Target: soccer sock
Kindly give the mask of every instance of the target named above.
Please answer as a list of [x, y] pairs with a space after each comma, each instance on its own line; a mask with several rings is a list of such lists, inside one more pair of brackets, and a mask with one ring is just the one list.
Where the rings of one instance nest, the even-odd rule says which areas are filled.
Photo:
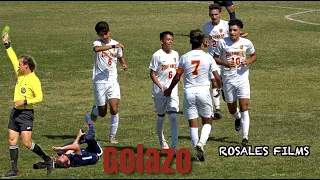
[[234, 12], [230, 13], [229, 12], [230, 20], [232, 20], [236, 19], [236, 13]]
[[237, 109], [236, 113], [232, 114], [233, 117], [237, 119], [240, 119], [241, 118], [241, 114], [238, 108]]
[[118, 114], [114, 115], [111, 115], [110, 120], [110, 136], [115, 136], [117, 132], [119, 120], [119, 118]]
[[199, 142], [201, 142], [203, 146], [204, 145], [205, 145], [209, 137], [210, 131], [211, 133], [211, 127], [213, 127], [209, 124], [204, 124], [202, 128]]
[[9, 146], [10, 152], [10, 156], [12, 169], [10, 170], [14, 171], [18, 171], [17, 163], [18, 157], [18, 145], [14, 145], [16, 146]]
[[190, 127], [190, 138], [192, 142], [193, 147], [195, 147], [199, 140], [198, 131], [198, 127]]
[[216, 96], [218, 94], [217, 89], [218, 88], [214, 88], [213, 90], [212, 88], [212, 95], [215, 108], [215, 110], [220, 109], [220, 96], [216, 97], [213, 96]]
[[169, 115], [170, 125], [171, 141], [171, 148], [174, 148], [175, 149], [177, 144], [178, 138], [178, 122], [177, 115], [176, 113], [172, 113]]
[[248, 135], [250, 123], [249, 115], [248, 111], [243, 111], [245, 112], [241, 112], [241, 124], [242, 128], [243, 140], [244, 138], [248, 139]]
[[50, 157], [46, 155], [40, 147], [36, 144], [35, 145], [32, 141], [32, 144], [30, 148], [29, 149], [33, 151], [35, 153], [42, 158], [43, 158], [44, 161], [49, 161], [50, 159]]
[[163, 136], [164, 127], [164, 123], [165, 117], [162, 117], [158, 116], [156, 122], [156, 129], [158, 137], [160, 142], [165, 141], [164, 134]]
[[98, 107], [96, 105], [94, 109], [93, 107], [92, 113], [96, 116], [98, 117], [99, 115]]

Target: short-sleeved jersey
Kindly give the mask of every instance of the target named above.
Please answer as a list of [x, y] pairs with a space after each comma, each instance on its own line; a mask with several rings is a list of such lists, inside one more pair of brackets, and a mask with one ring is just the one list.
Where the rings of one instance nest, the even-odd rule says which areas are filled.
[[[114, 48], [98, 52], [94, 52], [94, 58], [93, 73], [92, 82], [95, 83], [108, 83], [117, 82], [117, 76], [118, 78], [117, 69], [117, 62], [119, 57], [120, 59], [123, 55], [122, 49], [120, 48]], [[109, 43], [107, 44], [103, 41], [100, 39], [98, 39], [93, 42], [93, 47], [100, 46], [114, 45], [118, 44], [118, 42], [112, 39], [111, 39]]]
[[227, 21], [221, 20], [220, 19], [220, 23], [216, 25], [212, 24], [212, 21], [208, 22], [203, 25], [202, 31], [205, 36], [209, 36], [209, 42], [208, 53], [213, 56], [214, 52], [214, 50], [216, 47], [218, 40], [223, 38], [228, 37], [229, 30], [229, 26]]
[[209, 73], [211, 73], [214, 71], [218, 70], [218, 66], [217, 66], [215, 61], [212, 56], [202, 50], [192, 50], [182, 56], [181, 57], [179, 61], [178, 71], [179, 75], [183, 73], [184, 81], [183, 80], [184, 86], [184, 92], [187, 93], [195, 93], [203, 91], [209, 91], [210, 85], [209, 77]]
[[234, 68], [228, 68], [222, 65], [221, 68], [221, 75], [223, 80], [240, 81], [247, 81], [249, 77], [249, 70], [248, 66], [242, 66], [241, 63], [246, 57], [246, 54], [250, 54], [250, 55], [255, 53], [255, 50], [253, 45], [251, 41], [245, 38], [241, 38], [237, 41], [235, 42], [231, 41], [229, 37], [228, 37], [218, 41], [217, 47], [215, 50], [215, 55], [219, 56], [221, 60], [226, 61], [233, 61], [238, 65]]
[[81, 154], [83, 155], [78, 155], [74, 153], [67, 154], [70, 160], [70, 166], [73, 167], [78, 167], [83, 166], [96, 164], [97, 163], [99, 159], [97, 155], [97, 154], [90, 152], [84, 148], [81, 148]]
[[[151, 70], [155, 71], [155, 74], [158, 80], [161, 84], [165, 90], [169, 87], [172, 81], [172, 80], [176, 73], [176, 69], [178, 68], [179, 60], [179, 53], [173, 50], [172, 49], [170, 54], [168, 54], [161, 49], [160, 49], [154, 53], [150, 62], [149, 67]], [[162, 96], [163, 98], [163, 93], [159, 87], [154, 83], [152, 83], [152, 97], [158, 96]], [[178, 85], [177, 85], [173, 88], [171, 96], [177, 96], [178, 94]]]

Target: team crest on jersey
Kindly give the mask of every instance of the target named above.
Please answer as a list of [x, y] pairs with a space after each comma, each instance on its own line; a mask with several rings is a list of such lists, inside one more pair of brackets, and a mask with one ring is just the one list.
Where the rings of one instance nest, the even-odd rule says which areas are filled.
[[222, 33], [223, 31], [223, 29], [219, 29], [219, 32]]
[[243, 50], [243, 45], [240, 45], [240, 49]]
[[23, 93], [23, 95], [26, 91], [27, 90], [23, 87], [22, 89], [21, 87], [21, 93]]

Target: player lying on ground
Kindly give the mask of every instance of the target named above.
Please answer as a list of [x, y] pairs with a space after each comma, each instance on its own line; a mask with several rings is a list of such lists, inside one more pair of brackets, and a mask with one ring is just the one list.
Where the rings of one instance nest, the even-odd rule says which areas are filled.
[[[62, 146], [58, 147], [53, 146], [52, 149], [57, 152], [58, 158], [54, 163], [54, 168], [62, 168], [77, 167], [96, 164], [100, 158], [103, 152], [103, 150], [95, 139], [94, 125], [90, 117], [91, 116], [87, 114], [85, 118], [89, 129], [87, 134], [85, 134], [83, 130], [80, 129], [76, 138], [73, 142], [70, 142]], [[39, 162], [36, 164], [34, 164], [34, 169], [39, 169], [43, 168], [44, 163], [43, 162]], [[84, 148], [80, 148], [81, 144], [83, 144], [86, 143], [88, 147]]]

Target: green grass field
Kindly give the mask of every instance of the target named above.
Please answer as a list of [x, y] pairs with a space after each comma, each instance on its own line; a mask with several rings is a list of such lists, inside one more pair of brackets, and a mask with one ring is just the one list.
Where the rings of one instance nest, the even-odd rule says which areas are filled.
[[[0, 29], [10, 25], [10, 38], [14, 49], [18, 56], [24, 54], [34, 56], [38, 64], [36, 73], [41, 80], [44, 96], [43, 102], [36, 105], [33, 138], [34, 142], [40, 145], [48, 155], [54, 156], [51, 146], [61, 145], [74, 139], [79, 128], [86, 128], [84, 115], [90, 113], [94, 100], [91, 80], [93, 59], [92, 42], [97, 37], [93, 27], [98, 21], [107, 20], [111, 28], [111, 37], [125, 45], [124, 54], [130, 69], [125, 72], [118, 66], [119, 81], [121, 88], [121, 99], [119, 109], [120, 122], [117, 137], [120, 143], [114, 146], [120, 151], [125, 148], [134, 148], [141, 143], [147, 148], [160, 148], [155, 131], [155, 123], [156, 115], [151, 96], [151, 81], [148, 68], [151, 55], [160, 48], [159, 33], [168, 29], [176, 34], [188, 34], [191, 29], [201, 28], [204, 23], [210, 20], [208, 13], [208, 5], [212, 2], [123, 2], [84, 2], [43, 2], [2, 2], [0, 4]], [[22, 178], [33, 179], [42, 178], [106, 178], [110, 179], [123, 178], [127, 179], [144, 178], [200, 178], [320, 178], [320, 136], [319, 125], [320, 117], [320, 77], [319, 73], [320, 25], [320, 2], [313, 1], [281, 2], [245, 2], [235, 1], [237, 17], [244, 22], [244, 31], [249, 32], [249, 38], [255, 46], [258, 59], [250, 68], [251, 99], [249, 104], [250, 122], [249, 141], [252, 146], [267, 145], [271, 148], [278, 145], [310, 146], [310, 155], [306, 157], [297, 157], [273, 156], [271, 151], [268, 157], [218, 157], [218, 146], [240, 145], [242, 137], [240, 133], [234, 131], [234, 119], [228, 114], [225, 102], [221, 103], [223, 119], [219, 121], [214, 121], [212, 132], [205, 148], [207, 158], [205, 163], [193, 161], [191, 173], [186, 174], [135, 174], [125, 174], [121, 172], [117, 174], [105, 174], [102, 159], [95, 165], [85, 167], [64, 169], [55, 169], [49, 177], [45, 176], [45, 170], [33, 170], [32, 165], [42, 160], [19, 142], [19, 158], [18, 165]], [[0, 96], [1, 138], [0, 149], [0, 173], [6, 172], [10, 167], [7, 128], [7, 124], [12, 107], [14, 86], [16, 82], [12, 66], [2, 45], [0, 52]], [[104, 148], [108, 146], [109, 114], [104, 118], [99, 118], [95, 124], [97, 139]], [[194, 154], [189, 136], [188, 122], [179, 113], [179, 148], [187, 148]], [[190, 50], [189, 37], [175, 36], [174, 49], [182, 55]], [[168, 120], [165, 125], [165, 135], [170, 143], [169, 126]], [[224, 8], [222, 19], [229, 20], [227, 12]], [[182, 110], [182, 89], [180, 85], [180, 106]], [[293, 20], [285, 19], [288, 14]]]

